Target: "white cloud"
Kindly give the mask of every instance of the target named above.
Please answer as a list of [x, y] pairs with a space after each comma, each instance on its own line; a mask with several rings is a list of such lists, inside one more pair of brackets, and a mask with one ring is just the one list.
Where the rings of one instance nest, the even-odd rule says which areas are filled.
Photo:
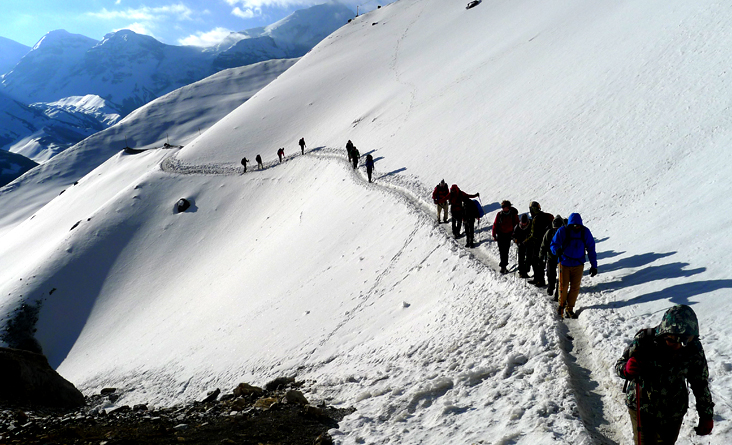
[[182, 20], [192, 20], [195, 12], [183, 4], [179, 3], [170, 5], [155, 7], [128, 8], [124, 10], [108, 10], [104, 7], [101, 11], [87, 13], [87, 15], [105, 20], [122, 19], [142, 21], [160, 21], [173, 19]]
[[147, 35], [152, 37], [156, 37], [149, 28], [149, 27], [144, 24], [138, 23], [136, 22], [122, 28], [116, 29], [114, 31], [118, 31], [122, 29], [128, 29], [138, 34]]
[[[246, 13], [250, 11], [255, 14], [260, 15], [263, 7], [274, 7], [285, 8], [293, 6], [309, 6], [326, 2], [328, 0], [224, 0], [231, 6], [235, 6], [231, 14], [241, 17], [240, 13]], [[242, 17], [246, 19], [250, 17]]]
[[199, 32], [184, 38], [179, 39], [178, 43], [182, 45], [188, 45], [202, 47], [210, 47], [218, 44], [228, 36], [232, 31], [222, 27], [218, 27], [208, 32]]
[[[231, 14], [238, 17], [245, 19], [253, 18], [254, 16], [259, 14], [256, 14], [255, 15], [255, 10], [246, 8], [248, 9], [243, 10], [238, 7], [236, 7], [232, 10]], [[258, 13], [261, 14], [261, 10], [257, 12], [260, 12]]]

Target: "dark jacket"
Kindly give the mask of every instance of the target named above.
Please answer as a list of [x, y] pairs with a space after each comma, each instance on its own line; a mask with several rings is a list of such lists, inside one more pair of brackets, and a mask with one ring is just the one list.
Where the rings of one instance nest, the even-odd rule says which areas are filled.
[[374, 166], [374, 160], [371, 154], [367, 154], [366, 157], [366, 161], [365, 163], [368, 170], [373, 170]]
[[[558, 257], [561, 264], [567, 267], [573, 267], [585, 264], [585, 251], [586, 251], [592, 267], [597, 268], [597, 257], [595, 249], [595, 241], [589, 229], [583, 226], [581, 216], [577, 213], [572, 213], [569, 217], [567, 226], [559, 228], [553, 238], [550, 247], [551, 253]], [[581, 229], [578, 231], [572, 230], [569, 226], [574, 224], [579, 225]]]
[[552, 227], [554, 216], [540, 210], [533, 214], [532, 213], [531, 233], [526, 242], [534, 245], [538, 247], [540, 246], [547, 230]]
[[556, 256], [551, 252], [550, 246], [554, 236], [558, 228], [551, 227], [546, 232], [541, 244], [539, 255], [540, 258], [548, 260], [557, 260]]
[[[641, 385], [641, 400], [640, 407], [642, 415], [654, 417], [660, 424], [683, 417], [688, 408], [688, 400], [687, 381], [695, 395], [696, 405], [700, 418], [712, 418], [714, 406], [708, 384], [708, 370], [707, 363], [701, 343], [698, 338], [698, 322], [692, 309], [685, 305], [677, 305], [666, 311], [660, 325], [654, 328], [640, 331], [625, 350], [615, 366], [616, 373], [623, 378], [630, 378], [625, 373], [625, 367], [630, 357], [635, 357], [641, 368], [640, 375], [630, 381], [626, 396], [626, 404], [629, 408], [636, 409], [636, 385]], [[670, 350], [661, 336], [666, 334], [687, 335], [695, 333], [694, 340], [677, 351]]]
[[432, 197], [433, 201], [437, 204], [441, 204], [447, 202], [450, 192], [447, 185], [441, 186], [441, 184], [438, 184], [433, 191]]
[[530, 229], [531, 225], [529, 221], [529, 224], [525, 228], [521, 228], [521, 225], [519, 224], [516, 225], [513, 232], [513, 237], [514, 241], [520, 244], [528, 238], [530, 234]]
[[471, 199], [466, 195], [463, 199], [463, 206], [464, 210], [463, 214], [463, 218], [465, 221], [479, 219], [480, 215], [478, 209], [478, 205]]
[[448, 198], [450, 203], [451, 209], [451, 213], [461, 213], [463, 210], [463, 200], [465, 197], [470, 198], [474, 198], [478, 196], [478, 194], [468, 194], [460, 190], [456, 184], [453, 184], [450, 189]]
[[495, 239], [498, 236], [512, 235], [514, 229], [519, 223], [518, 210], [512, 206], [508, 213], [501, 211], [498, 212], [494, 221], [492, 229], [492, 235]]

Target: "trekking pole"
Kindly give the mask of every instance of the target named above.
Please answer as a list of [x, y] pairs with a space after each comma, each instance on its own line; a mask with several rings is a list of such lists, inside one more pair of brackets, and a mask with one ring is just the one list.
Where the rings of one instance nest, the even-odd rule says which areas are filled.
[[637, 428], [636, 426], [637, 434], [637, 445], [642, 445], [641, 436], [642, 432], [641, 421], [641, 413], [640, 404], [641, 392], [640, 383], [636, 380], [636, 398]]

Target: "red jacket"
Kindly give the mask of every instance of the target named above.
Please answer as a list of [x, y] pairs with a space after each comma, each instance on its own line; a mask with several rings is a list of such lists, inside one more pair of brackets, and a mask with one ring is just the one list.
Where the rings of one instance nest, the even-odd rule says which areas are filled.
[[494, 221], [492, 231], [492, 237], [495, 238], [499, 235], [511, 235], [515, 227], [519, 222], [518, 211], [512, 206], [507, 215], [502, 210], [498, 212]]
[[449, 190], [446, 184], [442, 188], [439, 183], [435, 188], [433, 192], [432, 197], [433, 201], [438, 204], [442, 204], [446, 202], [449, 196]]
[[456, 184], [453, 184], [450, 189], [449, 196], [448, 198], [451, 206], [451, 212], [459, 212], [463, 210], [462, 202], [464, 197], [470, 198], [474, 198], [478, 196], [478, 194], [468, 194], [460, 190]]

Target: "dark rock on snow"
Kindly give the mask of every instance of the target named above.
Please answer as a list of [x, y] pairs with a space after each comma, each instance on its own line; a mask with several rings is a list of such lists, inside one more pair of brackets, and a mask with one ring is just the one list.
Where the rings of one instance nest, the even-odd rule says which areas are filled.
[[83, 406], [85, 402], [83, 395], [69, 382], [52, 369], [44, 355], [32, 352], [7, 348], [0, 348], [0, 400], [0, 404], [7, 406], [32, 407], [48, 407], [71, 408]]
[[15, 443], [27, 445], [54, 444], [82, 444], [95, 443], [148, 445], [166, 443], [211, 444], [246, 444], [269, 443], [301, 445], [325, 445], [334, 443], [327, 430], [338, 427], [338, 422], [355, 410], [334, 408], [322, 404], [318, 406], [309, 405], [302, 392], [291, 389], [302, 387], [305, 382], [296, 382], [293, 378], [277, 379], [276, 390], [266, 390], [244, 383], [238, 385], [234, 392], [206, 402], [195, 401], [189, 404], [170, 407], [150, 407], [143, 405], [109, 407], [108, 396], [124, 396], [124, 390], [105, 388], [103, 393], [86, 398], [86, 406], [79, 409], [37, 409], [33, 411], [6, 410], [0, 409], [0, 443]]

